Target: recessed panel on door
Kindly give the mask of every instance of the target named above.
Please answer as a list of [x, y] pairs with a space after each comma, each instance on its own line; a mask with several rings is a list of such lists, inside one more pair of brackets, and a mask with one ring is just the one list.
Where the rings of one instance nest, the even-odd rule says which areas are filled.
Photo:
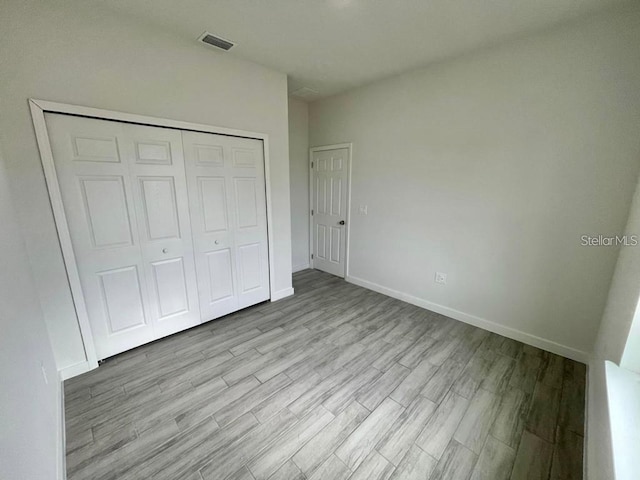
[[326, 233], [327, 229], [325, 225], [316, 225], [316, 254], [318, 258], [323, 259], [327, 259], [327, 252], [326, 254], [327, 246], [326, 237], [327, 237]]
[[256, 151], [252, 149], [244, 149], [232, 148], [233, 162], [233, 166], [238, 167], [255, 168], [257, 159]]
[[142, 196], [147, 234], [148, 240], [159, 240], [180, 237], [180, 230], [178, 222], [178, 217], [176, 201], [176, 195], [173, 177], [143, 177], [139, 179]]
[[171, 147], [170, 143], [166, 141], [159, 141], [147, 140], [145, 141], [135, 141], [135, 145], [136, 163], [143, 164], [172, 165]]
[[209, 296], [209, 303], [213, 303], [234, 296], [231, 252], [229, 248], [219, 250], [206, 253], [210, 289]]
[[316, 204], [315, 210], [318, 214], [322, 215], [327, 213], [327, 179], [324, 177], [316, 177]]
[[330, 211], [331, 215], [340, 216], [342, 209], [342, 193], [343, 187], [341, 178], [336, 179], [332, 178], [330, 181], [331, 187], [331, 192]]
[[161, 320], [177, 314], [189, 311], [189, 305], [185, 275], [184, 266], [182, 258], [175, 258], [152, 263], [154, 282], [158, 300], [159, 312], [159, 319]]
[[194, 145], [193, 147], [195, 158], [194, 158], [196, 165], [201, 166], [224, 167], [224, 153], [222, 145]]
[[96, 176], [94, 177], [80, 177], [79, 180], [90, 233], [93, 246], [98, 248], [122, 246], [131, 244], [132, 240], [130, 220], [127, 206], [127, 202], [122, 176]]
[[104, 162], [115, 163], [120, 163], [116, 137], [96, 137], [72, 136], [73, 160], [78, 161]]
[[341, 247], [340, 249], [341, 241], [341, 237], [342, 231], [340, 227], [336, 226], [332, 226], [330, 229], [330, 261], [334, 263], [339, 263], [341, 259]]
[[236, 204], [238, 220], [238, 228], [256, 227], [258, 218], [257, 204], [256, 179], [252, 178], [235, 178]]
[[105, 314], [111, 335], [119, 333], [129, 329], [146, 325], [138, 271], [135, 265], [127, 267], [98, 273], [98, 278], [104, 304]]
[[228, 216], [227, 197], [224, 177], [199, 177], [197, 180], [199, 199], [202, 211], [202, 216], [204, 223], [204, 231], [210, 233], [220, 232], [228, 230]]
[[260, 288], [262, 284], [262, 274], [261, 270], [262, 264], [260, 257], [260, 244], [256, 243], [252, 244], [239, 246], [238, 250], [240, 271], [240, 276], [241, 292], [244, 293]]

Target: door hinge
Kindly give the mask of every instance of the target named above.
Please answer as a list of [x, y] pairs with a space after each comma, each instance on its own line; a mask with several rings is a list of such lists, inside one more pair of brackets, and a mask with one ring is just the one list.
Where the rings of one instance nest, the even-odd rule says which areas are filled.
[[311, 167], [313, 170], [314, 166], [314, 162], [311, 162]]
[[314, 257], [314, 254], [311, 254], [311, 258], [313, 261]]
[[311, 213], [312, 217], [314, 215], [314, 211], [312, 208]]

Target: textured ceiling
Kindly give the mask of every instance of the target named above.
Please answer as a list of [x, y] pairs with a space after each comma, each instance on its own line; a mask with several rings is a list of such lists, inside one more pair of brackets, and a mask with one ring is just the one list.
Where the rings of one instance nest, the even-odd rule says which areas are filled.
[[181, 0], [86, 0], [94, 5], [146, 23], [195, 42], [199, 35], [205, 30], [238, 43], [228, 54], [265, 65], [288, 75], [290, 92], [306, 87], [318, 92], [306, 98], [319, 98], [488, 45], [513, 37], [536, 31], [623, 2], [619, 0]]

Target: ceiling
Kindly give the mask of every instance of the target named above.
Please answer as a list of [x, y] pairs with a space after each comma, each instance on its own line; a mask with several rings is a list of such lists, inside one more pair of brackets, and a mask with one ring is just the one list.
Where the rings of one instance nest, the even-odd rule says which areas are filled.
[[539, 30], [623, 2], [619, 0], [181, 0], [100, 0], [100, 6], [194, 41], [206, 30], [238, 44], [227, 54], [262, 64], [288, 75], [290, 93], [305, 87], [317, 92], [306, 98], [312, 100], [333, 94], [398, 73], [423, 66], [516, 36]]

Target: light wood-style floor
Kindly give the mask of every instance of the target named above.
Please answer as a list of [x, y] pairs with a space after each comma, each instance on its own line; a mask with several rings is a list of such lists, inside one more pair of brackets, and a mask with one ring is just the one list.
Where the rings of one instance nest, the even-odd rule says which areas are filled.
[[112, 358], [96, 370], [65, 382], [68, 479], [274, 480], [279, 479], [365, 480], [386, 479], [582, 479], [585, 369], [583, 365], [347, 283], [327, 274], [309, 270], [294, 275], [295, 296], [275, 303], [263, 304]]

